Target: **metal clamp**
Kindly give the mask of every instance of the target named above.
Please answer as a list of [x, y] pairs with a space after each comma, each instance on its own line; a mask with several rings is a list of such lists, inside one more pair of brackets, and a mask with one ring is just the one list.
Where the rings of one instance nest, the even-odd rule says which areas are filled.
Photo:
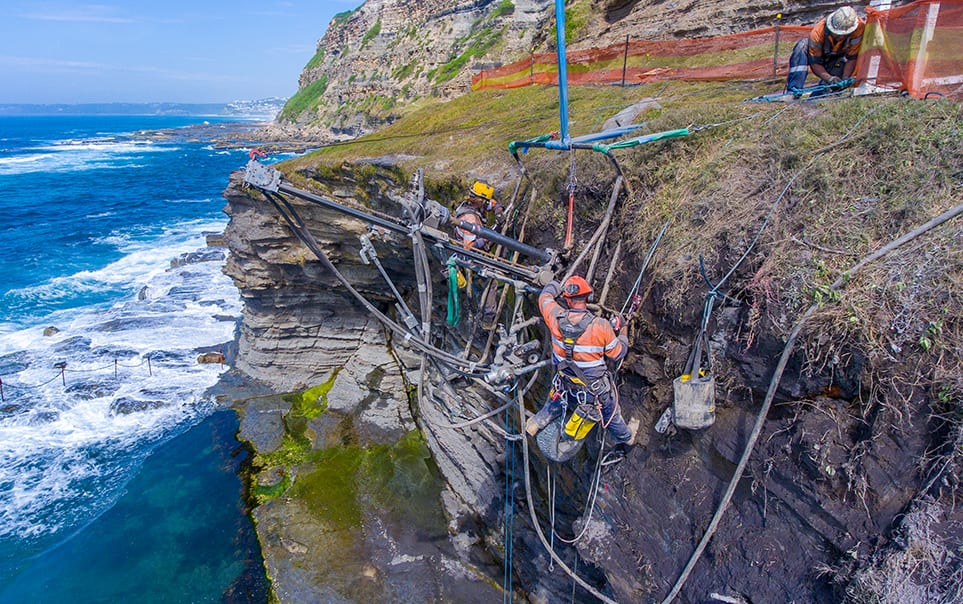
[[260, 163], [256, 158], [252, 157], [245, 167], [244, 182], [263, 190], [271, 192], [278, 192], [282, 176], [281, 172], [275, 169]]

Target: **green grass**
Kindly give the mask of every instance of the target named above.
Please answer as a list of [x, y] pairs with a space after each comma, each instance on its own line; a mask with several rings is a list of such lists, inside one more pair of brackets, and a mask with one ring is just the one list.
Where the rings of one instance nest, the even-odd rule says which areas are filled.
[[[293, 161], [294, 166], [307, 166], [319, 162], [335, 164], [353, 159], [388, 154], [401, 154], [419, 156], [418, 165], [435, 160], [450, 163], [449, 173], [461, 173], [481, 164], [504, 164], [509, 169], [513, 163], [507, 149], [509, 141], [526, 139], [558, 129], [558, 91], [553, 87], [529, 87], [506, 91], [480, 91], [443, 103], [424, 100], [406, 109], [408, 113], [401, 119], [376, 133], [342, 145], [335, 145]], [[604, 87], [578, 87], [570, 90], [572, 134], [587, 133], [599, 128], [604, 121], [656, 86], [630, 88]]]
[[419, 64], [418, 62], [413, 60], [392, 70], [391, 74], [393, 79], [398, 80], [403, 80], [412, 75]]
[[578, 1], [573, 3], [565, 9], [565, 38], [567, 43], [576, 41], [579, 34], [588, 22], [590, 12], [592, 7], [588, 2]]
[[357, 12], [358, 8], [356, 9], [344, 11], [338, 13], [333, 16], [331, 23], [334, 25], [338, 25], [342, 24], [348, 20], [350, 16]]
[[491, 14], [489, 18], [494, 19], [498, 18], [504, 15], [509, 14], [514, 12], [515, 6], [512, 0], [502, 0], [499, 4]]
[[431, 72], [429, 77], [433, 77], [436, 83], [442, 83], [450, 80], [457, 76], [471, 59], [475, 57], [481, 57], [501, 40], [502, 33], [500, 29], [496, 29], [492, 26], [488, 26], [475, 31], [474, 29], [469, 46], [459, 54]]
[[363, 50], [371, 40], [379, 34], [381, 29], [381, 22], [380, 17], [370, 29], [363, 35], [359, 49]]
[[305, 66], [303, 70], [309, 70], [314, 68], [321, 64], [324, 58], [325, 54], [325, 49], [322, 47], [317, 50], [315, 54], [308, 62]]
[[284, 107], [278, 117], [278, 121], [295, 121], [304, 113], [317, 107], [321, 100], [322, 95], [327, 91], [328, 79], [327, 75], [322, 75], [320, 78], [312, 82], [300, 90], [286, 102]]

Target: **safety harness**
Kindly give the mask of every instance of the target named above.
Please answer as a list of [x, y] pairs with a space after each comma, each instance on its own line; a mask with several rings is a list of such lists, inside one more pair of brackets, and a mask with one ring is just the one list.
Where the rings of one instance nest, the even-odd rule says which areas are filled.
[[[566, 404], [571, 394], [582, 418], [587, 416], [594, 421], [602, 421], [602, 398], [613, 389], [608, 373], [597, 379], [589, 378], [574, 360], [574, 349], [577, 341], [597, 317], [586, 311], [578, 322], [572, 323], [569, 318], [571, 310], [557, 320], [562, 336], [562, 343], [566, 357], [558, 362], [556, 377], [553, 384], [557, 391], [565, 392]], [[595, 413], [588, 413], [589, 407]]]
[[824, 25], [824, 29], [822, 47], [822, 56], [817, 62], [828, 69], [842, 65], [851, 59], [847, 54], [850, 44], [851, 35], [845, 36], [841, 45], [837, 51], [833, 51], [832, 44], [830, 40], [830, 33], [827, 26]]

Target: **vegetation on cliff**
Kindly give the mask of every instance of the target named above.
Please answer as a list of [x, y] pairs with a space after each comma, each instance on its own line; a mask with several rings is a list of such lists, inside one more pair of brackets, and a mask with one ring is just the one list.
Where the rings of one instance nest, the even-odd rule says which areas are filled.
[[[578, 88], [571, 91], [572, 131], [576, 135], [598, 130], [605, 119], [646, 96], [658, 102], [639, 118], [646, 133], [692, 127], [689, 136], [613, 152], [631, 193], [621, 202], [601, 265], [605, 267], [619, 238], [624, 252], [614, 271], [613, 299], [624, 299], [650, 245], [667, 220], [670, 225], [645, 276], [643, 313], [633, 340], [636, 355], [662, 364], [659, 373], [635, 363], [642, 413], [651, 424], [664, 407], [671, 377], [682, 372], [688, 340], [698, 326], [707, 289], [699, 262], [714, 283], [726, 276], [727, 320], [716, 325], [721, 414], [743, 408], [748, 414], [766, 386], [766, 369], [756, 376], [739, 359], [777, 353], [802, 312], [815, 302], [819, 305], [798, 343], [794, 371], [781, 389], [765, 456], [751, 466], [753, 479], [785, 498], [773, 466], [805, 484], [799, 487], [841, 519], [865, 512], [875, 519], [865, 526], [846, 526], [863, 538], [849, 552], [830, 549], [822, 558], [823, 581], [854, 602], [885, 601], [886, 593], [936, 594], [947, 602], [963, 593], [963, 564], [953, 545], [959, 537], [959, 490], [963, 450], [963, 225], [954, 220], [894, 251], [835, 288], [830, 286], [864, 257], [963, 200], [963, 111], [958, 103], [889, 97], [841, 98], [787, 105], [741, 103], [777, 84], [677, 84], [628, 88]], [[380, 132], [288, 162], [287, 171], [298, 174], [334, 170], [343, 163], [392, 163], [405, 171], [423, 167], [429, 180], [448, 184], [432, 191], [458, 195], [450, 184], [483, 177], [495, 182], [498, 199], [509, 201], [517, 178], [538, 191], [527, 214], [534, 244], [558, 247], [566, 226], [563, 207], [570, 157], [536, 150], [523, 157], [529, 175], [523, 178], [506, 150], [507, 142], [546, 133], [557, 125], [557, 91], [533, 87], [514, 91], [476, 93], [414, 112]], [[603, 214], [617, 171], [603, 155], [579, 151], [576, 160], [578, 245], [586, 240]], [[819, 415], [835, 418], [820, 440], [806, 436]], [[901, 474], [882, 475], [878, 460], [901, 455]], [[659, 589], [656, 577], [642, 577], [636, 595]]]

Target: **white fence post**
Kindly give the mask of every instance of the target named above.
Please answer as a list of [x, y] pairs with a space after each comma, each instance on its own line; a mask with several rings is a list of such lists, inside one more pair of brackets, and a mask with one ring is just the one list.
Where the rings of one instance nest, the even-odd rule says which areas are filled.
[[[867, 72], [867, 77], [854, 91], [854, 95], [858, 96], [880, 92], [888, 89], [877, 86], [877, 79], [881, 57], [878, 55], [871, 57]], [[870, 6], [880, 11], [888, 11], [891, 7], [891, 0], [871, 0]], [[875, 37], [874, 42], [875, 46], [882, 48], [884, 45], [884, 40], [882, 28], [876, 28], [874, 32]]]

